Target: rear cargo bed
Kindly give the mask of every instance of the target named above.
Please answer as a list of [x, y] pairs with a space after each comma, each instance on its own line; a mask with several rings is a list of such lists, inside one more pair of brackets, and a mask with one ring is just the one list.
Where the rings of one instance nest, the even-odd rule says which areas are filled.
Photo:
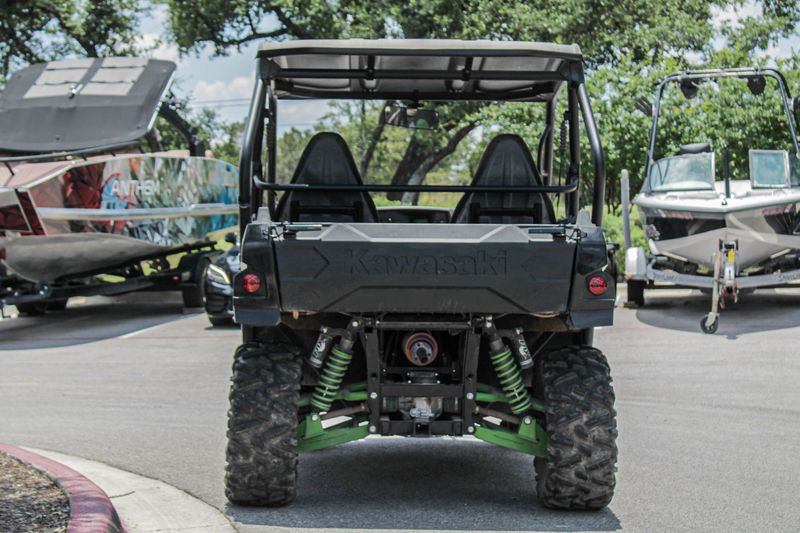
[[384, 224], [358, 224], [336, 223], [317, 230], [282, 233], [282, 226], [276, 226], [273, 241], [281, 307], [285, 311], [322, 311], [352, 313], [379, 312], [446, 313], [558, 313], [566, 310], [572, 280], [576, 243], [567, 239], [554, 240], [551, 234], [530, 234], [527, 228], [508, 225]]

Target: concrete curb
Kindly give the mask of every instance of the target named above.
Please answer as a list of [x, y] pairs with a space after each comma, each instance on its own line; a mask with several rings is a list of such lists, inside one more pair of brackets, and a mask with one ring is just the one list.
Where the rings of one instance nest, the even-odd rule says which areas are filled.
[[189, 531], [193, 533], [235, 533], [235, 529], [225, 515], [217, 509], [182, 490], [155, 479], [146, 477], [113, 467], [103, 463], [47, 450], [25, 447], [29, 451], [53, 460], [77, 471], [97, 485], [110, 497], [119, 516], [124, 522], [127, 533], [183, 533]]
[[122, 525], [117, 513], [107, 494], [94, 483], [76, 471], [58, 462], [15, 446], [0, 444], [0, 450], [20, 460], [30, 464], [49, 475], [67, 494], [70, 506], [70, 518], [67, 533], [127, 533]]

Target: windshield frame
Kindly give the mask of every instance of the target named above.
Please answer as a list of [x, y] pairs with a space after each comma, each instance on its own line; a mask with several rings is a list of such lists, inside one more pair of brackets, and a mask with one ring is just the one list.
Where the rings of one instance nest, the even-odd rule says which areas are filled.
[[792, 113], [791, 104], [792, 98], [785, 79], [781, 72], [773, 68], [747, 67], [743, 68], [717, 69], [694, 71], [686, 71], [672, 74], [665, 77], [660, 81], [656, 93], [656, 99], [653, 108], [653, 116], [650, 134], [644, 179], [648, 185], [652, 165], [656, 162], [654, 158], [655, 154], [659, 120], [661, 108], [661, 101], [667, 86], [671, 83], [680, 83], [685, 80], [704, 80], [722, 78], [740, 78], [750, 76], [758, 76], [769, 77], [775, 80], [780, 91], [785, 115], [788, 122], [790, 135], [796, 158], [800, 163], [800, 146], [797, 139], [797, 132], [798, 126]]

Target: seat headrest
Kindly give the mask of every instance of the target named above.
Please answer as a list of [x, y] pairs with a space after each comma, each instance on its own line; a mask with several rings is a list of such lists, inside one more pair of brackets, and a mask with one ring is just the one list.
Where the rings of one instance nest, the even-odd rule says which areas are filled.
[[[495, 223], [532, 223], [550, 222], [555, 219], [551, 203], [546, 196], [540, 193], [519, 193], [501, 191], [477, 193], [466, 192], [454, 210], [452, 221], [458, 223], [476, 222], [485, 219]], [[512, 134], [501, 134], [494, 138], [485, 149], [471, 186], [540, 186], [542, 182], [538, 169], [525, 142], [520, 136]], [[478, 206], [478, 210], [491, 211], [509, 210], [509, 214], [497, 213], [486, 215], [476, 214], [474, 205]]]
[[503, 134], [497, 136], [489, 143], [482, 156], [474, 179], [472, 184], [486, 186], [533, 186], [542, 184], [539, 173], [528, 148], [524, 141], [520, 136], [512, 134]]
[[353, 156], [344, 140], [339, 134], [332, 132], [320, 132], [313, 136], [305, 148], [290, 183], [305, 184], [362, 184]]
[[707, 153], [711, 152], [711, 146], [707, 141], [702, 143], [694, 143], [682, 145], [680, 148], [680, 155], [687, 155], [694, 154]]

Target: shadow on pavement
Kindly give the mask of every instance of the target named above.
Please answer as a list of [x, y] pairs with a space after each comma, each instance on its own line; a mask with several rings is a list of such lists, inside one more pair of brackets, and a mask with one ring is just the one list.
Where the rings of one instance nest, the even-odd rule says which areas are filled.
[[96, 297], [83, 301], [71, 302], [67, 310], [50, 312], [42, 316], [32, 317], [22, 316], [0, 320], [0, 350], [11, 350], [38, 349], [77, 345], [120, 336], [133, 333], [140, 330], [177, 320], [185, 317], [180, 295], [174, 295], [167, 293], [139, 293], [111, 298]]
[[[365, 530], [412, 529], [466, 531], [494, 530], [511, 531], [611, 531], [620, 529], [620, 523], [611, 509], [595, 512], [556, 512], [544, 508], [536, 501], [533, 462], [531, 457], [473, 440], [444, 438], [432, 439], [370, 438], [363, 441], [301, 456], [298, 477], [298, 495], [295, 503], [283, 508], [251, 508], [228, 505], [225, 512], [239, 524], [312, 529], [348, 528]], [[342, 508], [350, 509], [350, 513], [342, 513]]]
[[[719, 327], [716, 335], [734, 339], [749, 333], [776, 330], [795, 327], [800, 323], [800, 292], [796, 289], [764, 289], [752, 293], [741, 295], [738, 303], [728, 302], [726, 308], [721, 311]], [[637, 321], [651, 326], [682, 331], [695, 332], [699, 335], [705, 335], [700, 328], [700, 321], [710, 310], [711, 297], [696, 291], [667, 289], [646, 292], [644, 308], [640, 308], [635, 311]]]

